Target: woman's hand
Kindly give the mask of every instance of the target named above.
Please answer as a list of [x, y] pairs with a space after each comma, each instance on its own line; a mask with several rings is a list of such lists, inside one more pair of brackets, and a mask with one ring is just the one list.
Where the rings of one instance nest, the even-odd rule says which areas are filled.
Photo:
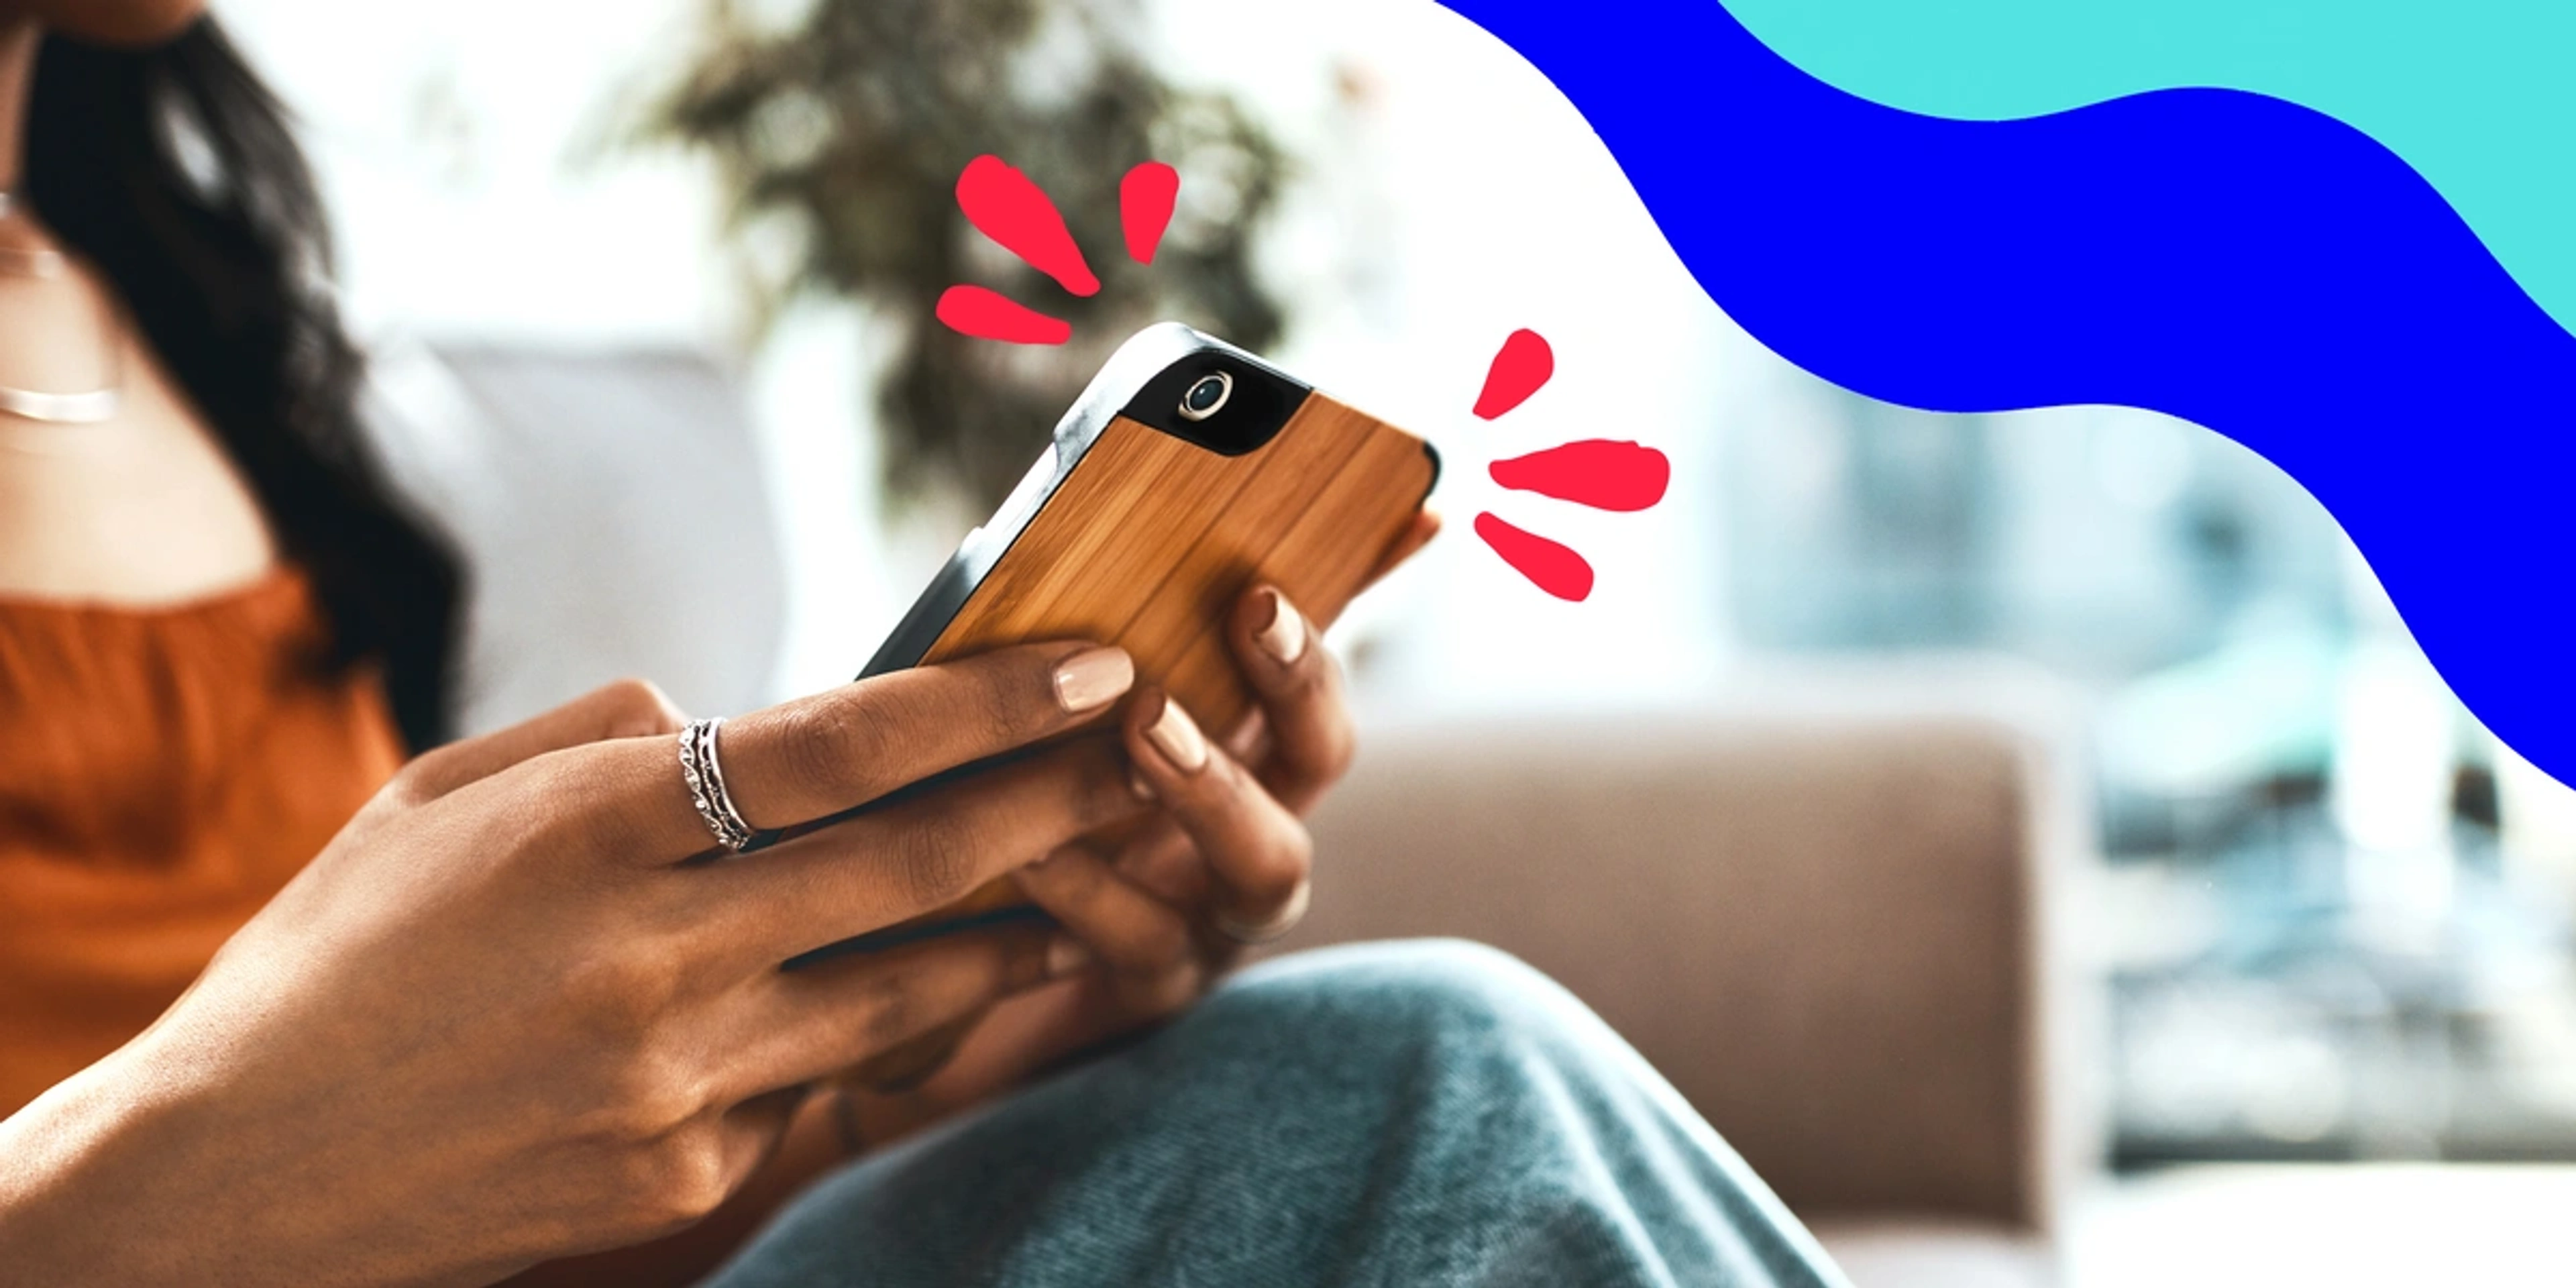
[[1247, 946], [1283, 935], [1303, 913], [1311, 884], [1312, 842], [1301, 818], [1348, 769], [1356, 744], [1340, 667], [1295, 606], [1266, 586], [1246, 596], [1231, 617], [1229, 636], [1242, 671], [1260, 701], [1256, 717], [1225, 746], [1212, 741], [1178, 702], [1149, 686], [1127, 705], [1123, 731], [1139, 797], [1160, 804], [1161, 816], [1110, 854], [1078, 839], [1015, 874], [1016, 882], [1095, 958], [1121, 1012], [1132, 1021], [1160, 1017], [1194, 1000]]
[[[1081, 737], [749, 855], [706, 860], [712, 841], [681, 782], [671, 708], [649, 687], [625, 684], [504, 732], [434, 752], [411, 765], [221, 953], [188, 994], [137, 1040], [0, 1125], [0, 1263], [37, 1282], [484, 1282], [546, 1257], [638, 1242], [687, 1224], [719, 1205], [770, 1153], [810, 1084], [1049, 979], [1049, 938], [1029, 929], [964, 934], [784, 973], [783, 960], [941, 906], [1032, 856], [1144, 809], [1114, 739]], [[755, 826], [773, 829], [834, 815], [945, 769], [1031, 744], [1109, 706], [1133, 681], [1124, 653], [1070, 643], [1031, 645], [883, 677], [728, 722], [719, 749], [735, 802]]]
[[[1263, 586], [1241, 598], [1230, 617], [1227, 638], [1243, 676], [1260, 702], [1252, 717], [1221, 741], [1207, 737], [1185, 710], [1149, 685], [1128, 704], [1121, 727], [1140, 796], [1160, 807], [1142, 830], [1106, 852], [1089, 839], [1070, 843], [1013, 874], [1018, 885], [1065, 928], [1051, 952], [1058, 968], [1079, 977], [1011, 1000], [966, 1035], [949, 1065], [919, 1087], [896, 1095], [847, 1090], [866, 1136], [881, 1141], [1003, 1091], [1067, 1055], [1164, 1017], [1190, 1004], [1252, 944], [1286, 932], [1304, 911], [1311, 880], [1312, 845], [1302, 820], [1349, 768], [1356, 742], [1339, 665], [1305, 617], [1274, 588]], [[1437, 534], [1439, 520], [1426, 512], [1371, 577], [1372, 581], [1401, 564]]]

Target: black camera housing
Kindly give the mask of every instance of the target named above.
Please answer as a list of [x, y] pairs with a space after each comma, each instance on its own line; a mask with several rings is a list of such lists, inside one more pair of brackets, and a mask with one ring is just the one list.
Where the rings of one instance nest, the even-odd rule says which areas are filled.
[[[1175, 360], [1147, 380], [1119, 414], [1222, 455], [1239, 456], [1259, 449], [1275, 436], [1311, 392], [1311, 387], [1263, 364], [1233, 352], [1210, 349]], [[1195, 421], [1181, 414], [1182, 397], [1202, 378], [1221, 371], [1233, 381], [1232, 389], [1218, 410]]]

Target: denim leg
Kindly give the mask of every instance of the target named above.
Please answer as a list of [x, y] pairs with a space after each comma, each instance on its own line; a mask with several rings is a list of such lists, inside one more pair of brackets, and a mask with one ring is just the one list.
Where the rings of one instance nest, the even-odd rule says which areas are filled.
[[1293, 956], [1245, 972], [1153, 1037], [841, 1171], [803, 1195], [711, 1282], [718, 1288], [956, 1285], [1194, 1285], [1839, 1285], [1844, 1281], [1807, 1233], [1658, 1074], [1565, 991], [1504, 953], [1453, 941], [1357, 945]]

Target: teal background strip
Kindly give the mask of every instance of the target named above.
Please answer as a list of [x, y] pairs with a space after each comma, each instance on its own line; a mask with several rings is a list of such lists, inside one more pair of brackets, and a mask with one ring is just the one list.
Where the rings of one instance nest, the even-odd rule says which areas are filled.
[[2393, 0], [1727, 0], [1726, 6], [1757, 38], [1812, 75], [1850, 93], [1899, 109], [1954, 118], [1993, 120], [2037, 115], [2149, 90], [2187, 86], [2230, 88], [2277, 97], [2335, 117], [2396, 152], [2444, 196], [2521, 286], [2562, 325], [2576, 331], [2576, 0], [2448, 0], [2444, 3], [2400, 3]]

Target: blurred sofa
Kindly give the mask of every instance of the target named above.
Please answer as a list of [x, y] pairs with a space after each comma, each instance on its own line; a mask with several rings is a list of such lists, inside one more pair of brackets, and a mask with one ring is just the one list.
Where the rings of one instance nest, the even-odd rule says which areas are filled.
[[[2082, 1095], [2071, 1093], [2052, 1054], [2083, 1026], [2049, 917], [2055, 877], [2081, 866], [2083, 829], [2044, 701], [2013, 677], [1974, 671], [1751, 684], [1763, 700], [1707, 710], [1506, 723], [1402, 720], [1371, 727], [1356, 771], [1315, 820], [1320, 869], [1311, 917], [1283, 949], [1361, 938], [1452, 934], [1504, 947], [1561, 980], [1639, 1048], [1815, 1229], [1862, 1288], [2048, 1284], [2058, 1196], [2095, 1148]], [[379, 350], [379, 439], [400, 480], [447, 520], [477, 571], [466, 651], [469, 730], [512, 720], [622, 674], [652, 676], [690, 710], [721, 713], [760, 704], [780, 642], [784, 574], [752, 435], [722, 369], [686, 354], [406, 345]]]
[[1352, 939], [1449, 934], [1504, 947], [1564, 983], [1629, 1039], [1817, 1232], [1859, 1286], [2043, 1285], [2055, 1279], [2056, 1200], [2091, 1148], [2081, 1111], [2052, 1079], [2052, 1052], [2075, 1005], [2052, 966], [2051, 874], [2080, 861], [2080, 819], [2059, 791], [2052, 736], [1930, 694], [1857, 705], [1840, 699], [1770, 701], [1763, 709], [1504, 723], [1417, 722], [1370, 730], [1353, 774], [1314, 819], [1319, 869], [1312, 914], [1282, 950]]

